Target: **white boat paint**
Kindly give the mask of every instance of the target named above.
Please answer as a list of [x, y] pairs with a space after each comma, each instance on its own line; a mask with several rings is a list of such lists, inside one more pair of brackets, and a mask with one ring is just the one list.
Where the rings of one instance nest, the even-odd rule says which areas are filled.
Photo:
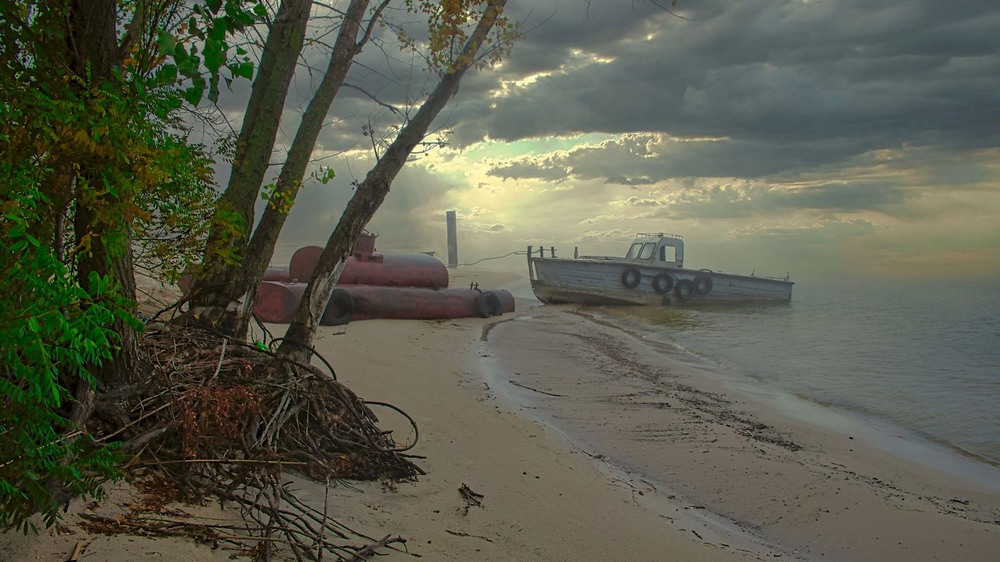
[[545, 249], [534, 250], [528, 246], [529, 275], [533, 292], [540, 301], [551, 304], [566, 303], [626, 305], [677, 305], [752, 302], [790, 302], [793, 283], [788, 279], [722, 273], [706, 269], [695, 270], [684, 268], [684, 244], [681, 236], [661, 233], [650, 234], [639, 233], [624, 257], [600, 256], [582, 256], [571, 258], [556, 258], [552, 249], [549, 257], [544, 257]]

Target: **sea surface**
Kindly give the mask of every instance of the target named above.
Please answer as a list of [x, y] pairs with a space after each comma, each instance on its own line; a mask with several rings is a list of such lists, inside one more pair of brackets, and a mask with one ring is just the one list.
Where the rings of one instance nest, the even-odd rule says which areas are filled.
[[[882, 431], [904, 441], [931, 444], [977, 462], [1000, 467], [1000, 296], [995, 281], [866, 279], [855, 281], [829, 278], [797, 281], [791, 304], [734, 306], [705, 309], [674, 307], [592, 307], [585, 310], [626, 330], [690, 354], [722, 370], [736, 373], [757, 385], [793, 396], [803, 401], [878, 427]], [[516, 296], [531, 297], [530, 287], [511, 288]]]
[[1000, 466], [1000, 295], [995, 284], [985, 281], [816, 280], [796, 283], [790, 305], [738, 306], [699, 310], [684, 308], [596, 308], [591, 311], [653, 340], [671, 344], [766, 385], [820, 405], [885, 424], [889, 428], [937, 443], [981, 462]]

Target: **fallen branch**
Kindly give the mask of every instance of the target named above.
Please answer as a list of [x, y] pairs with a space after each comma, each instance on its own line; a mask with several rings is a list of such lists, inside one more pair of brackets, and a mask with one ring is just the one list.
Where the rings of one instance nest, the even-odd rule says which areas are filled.
[[[399, 538], [371, 539], [342, 525], [324, 509], [320, 512], [303, 502], [283, 484], [282, 470], [293, 469], [316, 482], [355, 480], [395, 480], [411, 478], [424, 472], [399, 452], [410, 448], [397, 446], [390, 434], [379, 429], [377, 418], [367, 404], [331, 375], [314, 367], [285, 361], [254, 345], [192, 328], [165, 324], [142, 339], [150, 367], [127, 386], [107, 388], [101, 394], [86, 428], [99, 439], [120, 441], [136, 454], [124, 468], [153, 481], [173, 483], [175, 497], [212, 495], [240, 506], [245, 534], [214, 524], [152, 520], [135, 515], [123, 520], [93, 519], [87, 524], [113, 532], [189, 537], [199, 541], [240, 543], [241, 548], [252, 548], [259, 559], [269, 559], [278, 547], [295, 560], [320, 560], [328, 552], [338, 560], [355, 560], [373, 556], [376, 549], [406, 542]], [[348, 544], [355, 536], [371, 542], [361, 548]], [[416, 425], [406, 413], [388, 404], [372, 403], [394, 409]]]
[[529, 386], [525, 385], [513, 380], [509, 380], [508, 382], [513, 385], [545, 395], [555, 397], [566, 397], [565, 395], [557, 394], [540, 390]]
[[369, 559], [377, 554], [376, 549], [381, 547], [385, 547], [391, 544], [398, 543], [405, 544], [406, 541], [400, 537], [392, 538], [391, 535], [387, 535], [381, 539], [358, 550], [350, 560], [350, 562], [358, 562]]
[[464, 537], [476, 538], [484, 540], [491, 543], [494, 542], [490, 538], [483, 536], [479, 535], [475, 535], [464, 532], [454, 531], [450, 529], [445, 529], [447, 533], [457, 536]]
[[466, 502], [463, 511], [463, 515], [467, 515], [468, 511], [471, 506], [483, 507], [482, 501], [484, 497], [484, 495], [475, 492], [465, 484], [463, 483], [458, 490], [460, 494]]

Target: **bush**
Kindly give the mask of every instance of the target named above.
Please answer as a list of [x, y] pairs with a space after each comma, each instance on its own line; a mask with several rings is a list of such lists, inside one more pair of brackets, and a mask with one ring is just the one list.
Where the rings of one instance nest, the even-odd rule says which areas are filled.
[[[51, 250], [27, 231], [25, 217], [15, 211], [0, 217], [0, 305], [0, 435], [0, 528], [34, 529], [27, 518], [35, 511], [40, 511], [47, 526], [57, 521], [62, 498], [99, 495], [101, 479], [115, 477], [119, 459], [112, 446], [100, 446], [88, 435], [75, 429], [68, 418], [75, 382], [82, 381], [97, 385], [90, 371], [112, 357], [117, 335], [109, 328], [117, 315], [126, 310], [105, 279], [92, 278], [93, 295], [81, 288]], [[30, 211], [30, 204], [18, 209]]]

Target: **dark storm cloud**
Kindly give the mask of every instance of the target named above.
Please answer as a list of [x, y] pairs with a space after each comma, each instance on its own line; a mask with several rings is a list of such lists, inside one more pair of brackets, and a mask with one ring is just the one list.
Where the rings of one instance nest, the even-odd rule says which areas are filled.
[[721, 219], [775, 215], [800, 210], [811, 211], [818, 215], [833, 213], [850, 213], [867, 210], [893, 214], [908, 200], [920, 196], [916, 193], [884, 182], [835, 182], [792, 189], [745, 181], [699, 187], [683, 187], [673, 190], [654, 190], [643, 196], [630, 196], [621, 200], [621, 205], [641, 213], [644, 217], [677, 220], [690, 218]]
[[716, 140], [687, 141], [663, 138], [657, 135], [640, 134], [622, 136], [596, 145], [584, 146], [542, 158], [523, 157], [498, 163], [489, 173], [504, 179], [545, 178], [604, 179], [609, 183], [634, 186], [653, 184], [661, 180], [690, 177], [758, 177], [775, 175], [792, 168], [803, 169], [816, 167], [826, 162], [830, 153], [848, 151], [851, 146], [844, 146], [848, 141], [835, 139], [819, 142], [788, 145], [774, 141]]
[[503, 179], [518, 178], [532, 178], [552, 181], [558, 183], [564, 181], [568, 176], [569, 171], [565, 166], [555, 165], [548, 161], [536, 162], [522, 160], [508, 162], [495, 166], [489, 170], [489, 174]]
[[[497, 100], [459, 99], [454, 119], [457, 145], [485, 138], [512, 140], [589, 132], [621, 133], [647, 131], [678, 137], [722, 136], [728, 140], [698, 147], [702, 154], [663, 166], [664, 177], [730, 175], [753, 178], [841, 161], [873, 149], [911, 145], [937, 146], [942, 151], [1000, 145], [1000, 55], [1000, 10], [993, 1], [883, 0], [849, 0], [802, 2], [793, 0], [681, 1], [678, 6], [690, 20], [679, 20], [649, 5], [602, 2], [550, 2], [555, 14], [514, 48], [511, 61], [497, 73], [480, 75], [477, 81], [514, 80], [536, 73], [549, 73]], [[606, 167], [607, 176], [632, 177], [635, 173]], [[606, 62], [586, 63], [589, 54], [607, 58]], [[535, 5], [534, 18], [543, 10]]]
[[[614, 252], [638, 229], [677, 229], [728, 260], [736, 255], [748, 265], [807, 263], [821, 246], [826, 256], [846, 239], [860, 248], [907, 246], [929, 237], [939, 241], [968, 237], [994, 249], [1000, 196], [996, 191], [1000, 143], [1000, 6], [996, 1], [876, 0], [678, 0], [679, 19], [646, 0], [510, 0], [506, 13], [529, 32], [500, 67], [471, 70], [432, 128], [432, 133], [454, 128], [449, 148], [406, 164], [369, 227], [380, 234], [380, 250], [445, 251], [445, 209], [458, 210], [464, 254], [494, 255], [539, 242], [605, 247]], [[372, 140], [389, 139], [438, 81], [422, 60], [380, 36], [358, 57], [328, 116], [314, 153], [314, 165], [332, 165], [338, 176], [326, 186], [308, 179], [282, 234], [282, 244], [324, 243], [353, 192], [352, 181], [362, 179], [374, 163]], [[270, 171], [276, 172], [293, 137], [300, 116], [326, 68], [326, 48], [315, 42], [306, 49], [290, 92]], [[241, 81], [221, 104], [234, 130], [239, 129], [250, 85]], [[397, 10], [393, 21], [407, 20], [418, 37], [421, 18]]]

